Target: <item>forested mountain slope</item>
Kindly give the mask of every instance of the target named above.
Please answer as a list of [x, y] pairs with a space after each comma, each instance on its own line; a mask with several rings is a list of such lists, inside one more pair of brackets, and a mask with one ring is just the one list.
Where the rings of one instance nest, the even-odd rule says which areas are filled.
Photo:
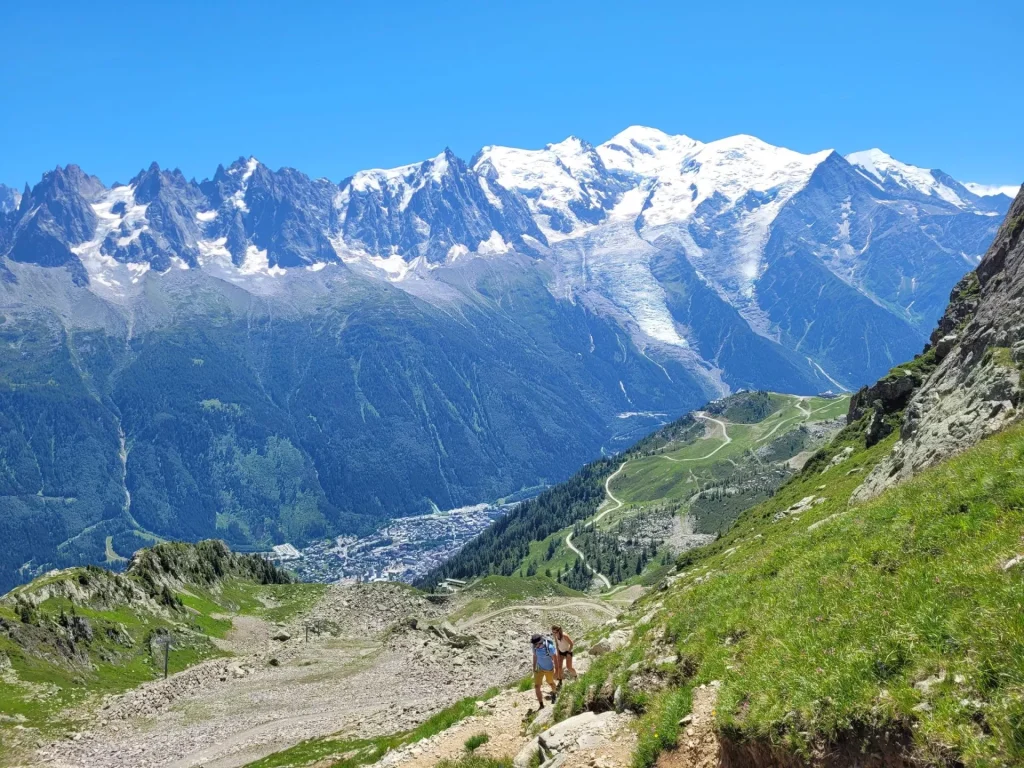
[[682, 552], [725, 532], [742, 511], [770, 497], [824, 443], [839, 430], [848, 406], [847, 398], [807, 398], [762, 392], [740, 393], [718, 400], [661, 428], [613, 458], [605, 458], [584, 467], [569, 480], [518, 506], [419, 583], [430, 588], [447, 578], [466, 579], [492, 574], [525, 576], [546, 575], [576, 589], [607, 588], [628, 582], [656, 580], [669, 562]]

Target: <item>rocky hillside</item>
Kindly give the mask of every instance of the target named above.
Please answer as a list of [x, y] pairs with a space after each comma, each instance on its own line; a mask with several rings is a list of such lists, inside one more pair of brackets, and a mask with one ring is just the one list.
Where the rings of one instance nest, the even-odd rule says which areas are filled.
[[169, 666], [172, 673], [223, 653], [216, 642], [232, 624], [223, 617], [234, 612], [259, 611], [263, 606], [254, 598], [262, 590], [285, 589], [276, 596], [268, 591], [266, 598], [272, 601], [281, 596], [285, 603], [301, 603], [307, 586], [290, 584], [290, 577], [258, 556], [233, 554], [218, 540], [195, 544], [161, 544], [137, 554], [124, 574], [93, 566], [51, 572], [0, 597], [0, 741], [19, 736], [10, 729], [30, 727], [44, 734], [61, 731], [79, 716], [73, 709], [103, 694], [115, 693], [155, 677], [163, 671], [162, 642], [169, 639], [173, 645]]
[[858, 492], [858, 498], [867, 498], [972, 445], [1021, 418], [1021, 377], [1024, 355], [1024, 193], [1016, 198], [1006, 219], [977, 270], [964, 278], [954, 290], [947, 310], [933, 334], [926, 354], [932, 369], [918, 387], [901, 380], [903, 418], [899, 430], [900, 437], [891, 454], [874, 469]]

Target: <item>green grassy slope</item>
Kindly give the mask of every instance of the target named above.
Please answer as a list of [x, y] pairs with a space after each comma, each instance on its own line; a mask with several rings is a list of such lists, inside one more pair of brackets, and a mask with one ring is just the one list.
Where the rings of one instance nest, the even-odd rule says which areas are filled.
[[[889, 450], [893, 436], [867, 450], [858, 424], [844, 431], [823, 456], [771, 500], [745, 513], [734, 528], [714, 544], [686, 554], [668, 592], [651, 597], [664, 603], [658, 619], [642, 628], [633, 644], [601, 664], [595, 673], [626, 680], [626, 666], [655, 649], [676, 653], [674, 683], [645, 704], [647, 711], [639, 765], [660, 748], [674, 745], [675, 733], [656, 736], [658, 712], [697, 683], [721, 679], [717, 724], [732, 755], [771, 754], [806, 758], [828, 745], [858, 743], [887, 734], [893, 743], [908, 742], [924, 765], [1020, 766], [1024, 757], [1024, 564], [1006, 567], [1013, 557], [1024, 554], [1024, 427], [1016, 427], [868, 503], [850, 507], [847, 499], [868, 470]], [[785, 512], [807, 496], [822, 500], [803, 512]], [[832, 467], [830, 459], [846, 446], [855, 448], [851, 457]], [[589, 677], [575, 686], [601, 685]]]
[[[773, 393], [751, 392], [732, 396], [708, 405], [707, 414], [721, 423], [687, 416], [685, 429], [672, 425], [651, 436], [617, 458], [618, 464], [606, 461], [604, 472], [591, 478], [591, 488], [609, 476], [609, 470], [626, 463], [610, 482], [611, 491], [624, 505], [601, 518], [596, 526], [605, 537], [596, 537], [582, 528], [610, 506], [607, 501], [589, 507], [587, 515], [530, 543], [511, 575], [560, 577], [576, 589], [585, 589], [592, 576], [577, 564], [578, 556], [565, 545], [566, 536], [576, 527], [575, 546], [587, 555], [587, 560], [615, 583], [650, 583], [665, 574], [664, 562], [672, 547], [663, 545], [667, 522], [674, 516], [690, 515], [696, 533], [715, 534], [728, 529], [742, 511], [768, 498], [795, 471], [785, 464], [793, 457], [821, 444], [821, 438], [812, 436], [805, 425], [835, 419], [846, 414], [849, 398], [801, 398]], [[662, 518], [661, 537], [636, 537], [636, 527], [630, 523], [639, 513]]]
[[809, 398], [802, 402], [806, 412], [800, 410], [798, 398], [773, 395], [777, 408], [760, 422], [744, 423], [727, 421], [730, 408], [725, 408], [723, 415], [714, 417], [726, 423], [731, 442], [725, 444], [717, 425], [712, 425], [714, 432], [709, 438], [661, 451], [656, 454], [633, 460], [616, 480], [613, 489], [617, 497], [628, 503], [654, 502], [660, 500], [686, 500], [705, 483], [714, 482], [730, 472], [731, 462], [740, 461], [748, 452], [762, 448], [788, 433], [801, 423], [809, 420], [822, 421], [845, 415], [848, 405], [847, 397], [828, 400]]

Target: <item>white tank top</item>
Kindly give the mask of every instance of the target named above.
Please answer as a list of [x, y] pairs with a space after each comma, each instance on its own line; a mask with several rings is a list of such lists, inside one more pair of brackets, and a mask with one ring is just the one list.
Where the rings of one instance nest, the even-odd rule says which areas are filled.
[[569, 639], [564, 633], [560, 638], [556, 638], [556, 644], [558, 652], [565, 653], [569, 651], [571, 647], [571, 644]]

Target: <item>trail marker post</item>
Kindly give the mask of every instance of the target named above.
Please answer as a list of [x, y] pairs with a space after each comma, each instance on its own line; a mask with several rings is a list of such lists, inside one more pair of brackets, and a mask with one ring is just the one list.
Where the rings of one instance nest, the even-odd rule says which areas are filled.
[[169, 633], [161, 635], [157, 638], [157, 643], [163, 647], [164, 651], [164, 679], [167, 679], [168, 675], [169, 659], [169, 650], [172, 643], [172, 637]]

